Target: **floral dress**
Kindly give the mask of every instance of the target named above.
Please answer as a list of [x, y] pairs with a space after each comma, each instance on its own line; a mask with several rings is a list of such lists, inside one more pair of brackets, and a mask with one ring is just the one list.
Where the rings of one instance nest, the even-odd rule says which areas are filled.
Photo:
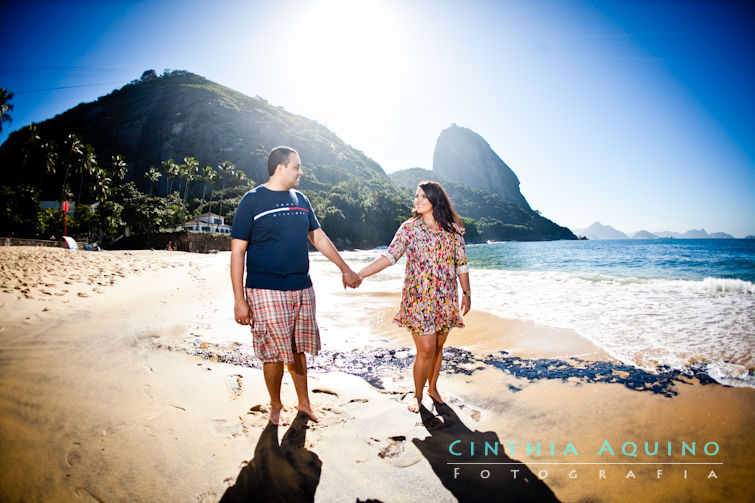
[[469, 273], [466, 256], [464, 240], [461, 234], [446, 231], [442, 229], [434, 230], [427, 225], [422, 218], [409, 219], [401, 225], [384, 255], [393, 265], [405, 252], [407, 257], [401, 306], [393, 321], [399, 326], [406, 327], [413, 333], [429, 335], [439, 332], [447, 332], [454, 327], [465, 327], [459, 312], [456, 279], [458, 274]]

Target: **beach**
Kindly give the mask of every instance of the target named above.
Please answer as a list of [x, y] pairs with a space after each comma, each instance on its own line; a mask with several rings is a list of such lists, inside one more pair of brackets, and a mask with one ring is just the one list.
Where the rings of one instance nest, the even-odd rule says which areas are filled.
[[284, 376], [283, 399], [292, 426], [270, 427], [267, 423], [268, 397], [258, 362], [253, 357], [249, 329], [233, 323], [228, 252], [208, 255], [161, 251], [75, 252], [56, 248], [0, 247], [0, 501], [173, 501], [206, 502], [243, 500], [250, 491], [268, 500], [365, 501], [550, 501], [579, 502], [754, 501], [755, 389], [723, 386], [702, 373], [650, 372], [626, 364], [575, 331], [522, 318], [501, 317], [494, 309], [477, 310], [475, 300], [489, 297], [472, 269], [473, 303], [464, 328], [451, 331], [439, 387], [447, 404], [427, 407], [420, 416], [407, 411], [414, 346], [408, 333], [390, 323], [399, 301], [400, 271], [393, 267], [385, 278], [368, 278], [358, 290], [343, 290], [338, 269], [317, 253], [311, 254], [311, 274], [315, 287], [323, 350], [310, 360], [310, 397], [323, 416], [317, 425], [295, 416], [296, 398], [290, 376]]

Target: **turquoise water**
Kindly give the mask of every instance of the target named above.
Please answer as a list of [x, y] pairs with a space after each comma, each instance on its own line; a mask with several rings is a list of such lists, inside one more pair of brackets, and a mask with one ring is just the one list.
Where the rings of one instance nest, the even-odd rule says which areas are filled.
[[749, 282], [755, 282], [755, 240], [734, 240], [716, 239], [678, 240], [619, 240], [528, 242], [505, 242], [467, 246], [468, 257], [472, 266], [488, 269], [602, 274], [613, 277], [694, 280], [709, 278], [738, 279]]

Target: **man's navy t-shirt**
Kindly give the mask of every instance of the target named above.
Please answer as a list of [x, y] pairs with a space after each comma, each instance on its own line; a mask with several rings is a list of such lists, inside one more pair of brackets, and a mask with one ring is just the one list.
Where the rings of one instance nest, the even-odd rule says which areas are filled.
[[258, 186], [244, 195], [235, 214], [231, 234], [232, 238], [248, 241], [246, 260], [247, 273], [246, 288], [281, 290], [300, 290], [313, 286], [309, 274], [308, 233], [320, 227], [307, 196], [296, 190], [280, 191], [272, 191], [263, 186]]

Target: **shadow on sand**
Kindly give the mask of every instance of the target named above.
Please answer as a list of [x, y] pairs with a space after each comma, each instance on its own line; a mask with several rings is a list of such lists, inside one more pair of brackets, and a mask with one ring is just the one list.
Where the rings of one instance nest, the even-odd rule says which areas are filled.
[[[506, 456], [504, 446], [495, 432], [483, 432], [470, 430], [447, 404], [435, 403], [438, 416], [433, 415], [428, 409], [422, 407], [420, 411], [421, 419], [431, 436], [421, 439], [412, 439], [414, 443], [429, 462], [443, 485], [461, 502], [559, 502], [550, 488], [534, 475], [526, 465]], [[498, 455], [484, 454], [486, 441], [490, 446], [499, 445]], [[457, 456], [449, 452], [450, 443], [460, 441], [454, 445], [454, 452], [462, 454]], [[456, 464], [458, 463], [483, 463], [478, 465]], [[491, 463], [511, 463], [494, 465]], [[472, 455], [472, 442], [475, 450]], [[511, 470], [518, 470], [515, 474]]]
[[267, 425], [261, 434], [254, 452], [254, 457], [240, 472], [234, 485], [227, 489], [220, 501], [224, 503], [237, 502], [295, 502], [314, 501], [315, 492], [320, 480], [322, 462], [316, 454], [304, 448], [308, 418], [305, 414], [299, 413], [296, 417], [278, 445], [278, 426], [271, 423]]

